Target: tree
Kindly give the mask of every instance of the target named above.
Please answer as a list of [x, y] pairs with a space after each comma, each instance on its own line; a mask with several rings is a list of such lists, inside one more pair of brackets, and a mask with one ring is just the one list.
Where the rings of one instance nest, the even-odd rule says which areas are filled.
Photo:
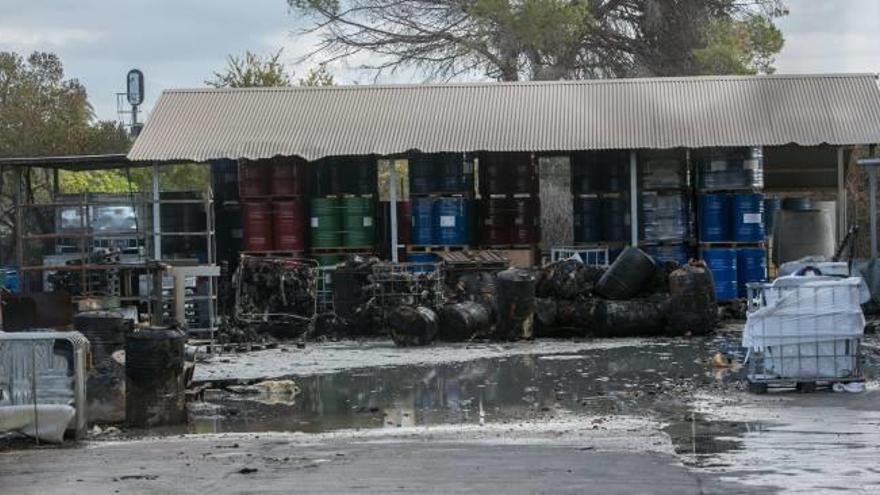
[[223, 72], [214, 72], [214, 78], [204, 83], [217, 88], [271, 87], [278, 86], [287, 86], [291, 84], [290, 75], [280, 59], [283, 50], [279, 49], [276, 53], [264, 57], [246, 50], [244, 58], [232, 55], [227, 56], [227, 66]]
[[[35, 52], [25, 58], [13, 52], [0, 52], [0, 157], [30, 156], [52, 156], [76, 154], [123, 153], [130, 148], [130, 140], [123, 128], [114, 122], [95, 122], [92, 108], [88, 101], [86, 90], [76, 79], [65, 79], [63, 65], [57, 56], [49, 53]], [[51, 170], [29, 168], [23, 178], [25, 184], [24, 193], [29, 201], [47, 199], [51, 193], [54, 179]], [[6, 242], [13, 227], [10, 211], [13, 195], [11, 171], [5, 169], [0, 175], [0, 236]], [[50, 224], [52, 219], [44, 215], [37, 222]], [[88, 183], [88, 175], [84, 178]]]
[[331, 86], [335, 85], [335, 80], [332, 74], [328, 73], [324, 65], [320, 65], [317, 69], [313, 68], [309, 69], [304, 78], [300, 78], [298, 82], [300, 86], [310, 87]]
[[[373, 55], [379, 62], [364, 67], [380, 73], [409, 66], [422, 71], [432, 78], [448, 79], [474, 72], [499, 80], [542, 79], [569, 79], [655, 75], [686, 75], [722, 71], [726, 73], [765, 72], [772, 70], [772, 56], [782, 48], [782, 37], [772, 20], [786, 13], [782, 0], [287, 0], [294, 9], [312, 17], [314, 24], [305, 31], [320, 34], [321, 41], [312, 55], [322, 54], [329, 61], [365, 54]], [[724, 56], [720, 64], [714, 56]]]

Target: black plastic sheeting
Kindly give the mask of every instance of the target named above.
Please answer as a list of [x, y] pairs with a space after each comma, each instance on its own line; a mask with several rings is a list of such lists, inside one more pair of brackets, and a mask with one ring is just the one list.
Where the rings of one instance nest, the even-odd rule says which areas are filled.
[[592, 333], [602, 337], [625, 337], [662, 335], [665, 329], [666, 321], [664, 304], [662, 299], [638, 299], [625, 301], [598, 300], [594, 313]]
[[541, 270], [536, 287], [537, 296], [543, 298], [554, 298], [566, 300], [574, 299], [580, 296], [588, 296], [592, 294], [596, 284], [605, 272], [603, 268], [588, 265], [573, 259], [569, 259], [553, 263]]

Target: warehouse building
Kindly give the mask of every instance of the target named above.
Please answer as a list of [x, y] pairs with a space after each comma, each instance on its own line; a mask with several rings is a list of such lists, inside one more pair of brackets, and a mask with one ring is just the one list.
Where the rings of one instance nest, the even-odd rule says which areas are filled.
[[[844, 177], [853, 147], [880, 143], [880, 91], [875, 74], [707, 77], [576, 81], [299, 88], [166, 90], [129, 155], [133, 162], [169, 163], [186, 161], [215, 163], [217, 204], [235, 208], [216, 216], [229, 222], [231, 250], [306, 253], [330, 264], [346, 252], [381, 252], [389, 257], [422, 259], [434, 250], [473, 246], [506, 248], [516, 260], [524, 248], [530, 254], [571, 245], [641, 245], [660, 258], [679, 259], [713, 247], [764, 247], [769, 228], [753, 229], [741, 222], [767, 210], [821, 199], [821, 208], [833, 208], [833, 237], [840, 239], [847, 227]], [[390, 224], [397, 224], [399, 247], [382, 249]], [[718, 226], [712, 212], [728, 217], [740, 218], [738, 225]], [[392, 209], [373, 199], [406, 201]], [[235, 244], [240, 220], [244, 245]]]

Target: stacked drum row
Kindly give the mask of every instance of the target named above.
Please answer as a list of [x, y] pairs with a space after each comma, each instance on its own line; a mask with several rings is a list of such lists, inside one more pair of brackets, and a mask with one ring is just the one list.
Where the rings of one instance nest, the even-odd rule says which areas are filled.
[[368, 156], [345, 156], [326, 158], [315, 162], [313, 181], [315, 194], [310, 201], [310, 216], [309, 220], [311, 257], [317, 260], [320, 265], [331, 265], [340, 261], [348, 254], [372, 254], [375, 250], [375, 236], [377, 184], [376, 165], [375, 158]]
[[434, 256], [428, 253], [432, 246], [468, 246], [471, 242], [471, 222], [474, 175], [473, 162], [467, 155], [460, 153], [413, 153], [408, 157], [409, 171], [410, 212], [411, 218], [410, 243], [407, 256], [408, 261], [432, 261]]
[[642, 152], [638, 155], [640, 196], [639, 222], [640, 234], [640, 246], [659, 263], [672, 262], [685, 265], [691, 256], [693, 243], [691, 224], [692, 211], [689, 176], [686, 153], [682, 150]]
[[509, 247], [530, 248], [540, 241], [540, 210], [537, 196], [538, 190], [537, 169], [535, 165], [535, 158], [531, 153], [511, 152], [486, 152], [479, 155], [479, 192], [481, 197], [478, 214], [480, 241], [481, 246], [498, 248]]
[[611, 245], [613, 252], [620, 251], [614, 246], [629, 242], [631, 233], [631, 224], [629, 186], [629, 153], [625, 151], [575, 152], [571, 157], [573, 205], [574, 219], [574, 240], [576, 245]]
[[747, 283], [767, 280], [767, 260], [763, 186], [763, 154], [760, 148], [705, 149], [695, 155], [699, 177], [700, 190], [698, 220], [700, 237], [701, 255], [713, 273], [717, 299], [723, 301], [745, 296]]
[[243, 249], [248, 252], [272, 252], [301, 253], [305, 248], [306, 225], [307, 217], [302, 196], [306, 188], [306, 162], [292, 158], [278, 158], [253, 162], [242, 160], [239, 164], [239, 195], [242, 209], [243, 227]]

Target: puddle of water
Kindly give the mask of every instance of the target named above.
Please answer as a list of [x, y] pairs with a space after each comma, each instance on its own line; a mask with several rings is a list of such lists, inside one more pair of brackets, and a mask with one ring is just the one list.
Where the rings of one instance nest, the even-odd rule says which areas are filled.
[[553, 416], [557, 411], [588, 415], [639, 414], [657, 398], [713, 382], [711, 371], [699, 358], [707, 357], [706, 343], [689, 344], [649, 345], [639, 348], [620, 348], [558, 356], [515, 356], [502, 359], [487, 359], [425, 367], [413, 366], [350, 371], [323, 375], [292, 378], [299, 390], [291, 403], [266, 404], [265, 398], [226, 391], [208, 398], [210, 403], [220, 406], [219, 410], [199, 412], [193, 415], [190, 427], [191, 432], [296, 431], [316, 433], [339, 429], [388, 427], [489, 422], [512, 422]]

